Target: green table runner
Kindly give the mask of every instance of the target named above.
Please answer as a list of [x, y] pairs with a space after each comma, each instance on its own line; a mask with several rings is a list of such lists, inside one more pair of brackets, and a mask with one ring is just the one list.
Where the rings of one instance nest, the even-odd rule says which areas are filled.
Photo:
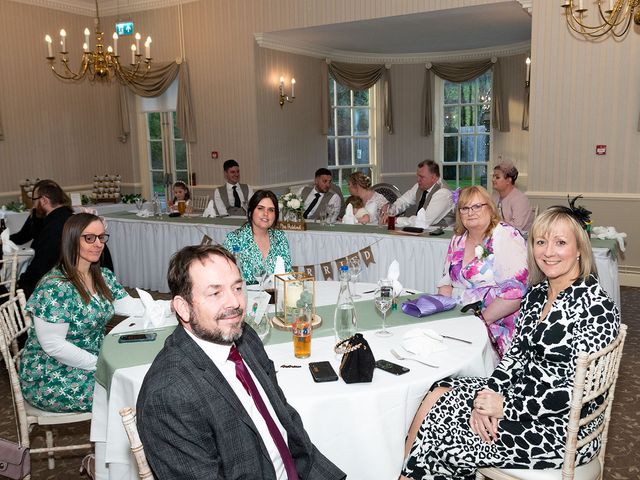
[[[112, 377], [115, 371], [120, 368], [124, 368], [151, 363], [162, 348], [166, 339], [176, 327], [172, 326], [155, 330], [157, 337], [154, 342], [118, 343], [119, 335], [106, 335], [97, 362], [96, 381], [109, 391]], [[414, 296], [399, 297], [397, 311], [390, 312], [387, 317], [387, 326], [393, 327], [457, 317], [463, 315], [458, 308], [445, 312], [418, 319], [403, 313], [400, 308], [401, 303], [405, 300], [418, 297]], [[382, 318], [376, 311], [372, 299], [355, 303], [358, 326], [359, 331], [375, 330], [381, 327]], [[333, 335], [333, 320], [335, 305], [317, 307], [316, 312], [322, 319], [321, 325], [313, 330], [313, 337], [325, 337]], [[270, 334], [264, 341], [265, 345], [271, 345], [284, 343], [293, 341], [291, 332], [271, 328]]]
[[[239, 227], [245, 223], [244, 219], [224, 217], [211, 218], [197, 217], [169, 217], [165, 215], [162, 217], [151, 217], [145, 218], [137, 217], [135, 213], [125, 212], [113, 212], [104, 217], [117, 219], [136, 220], [182, 224], [195, 224], [229, 226], [235, 226]], [[392, 235], [403, 235], [400, 229], [391, 234], [385, 227], [373, 225], [351, 225], [335, 224], [334, 226], [322, 225], [318, 223], [307, 223], [307, 231], [361, 233]], [[593, 238], [591, 242], [593, 248], [606, 248], [612, 256], [617, 257], [619, 253], [617, 241], [612, 239], [608, 239], [604, 240]], [[451, 231], [445, 231], [442, 235], [433, 237], [426, 234], [415, 235], [419, 237], [451, 239], [453, 234]]]

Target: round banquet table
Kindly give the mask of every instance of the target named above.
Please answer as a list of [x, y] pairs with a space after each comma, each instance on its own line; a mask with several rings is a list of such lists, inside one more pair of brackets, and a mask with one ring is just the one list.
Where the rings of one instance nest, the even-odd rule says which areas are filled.
[[[495, 364], [484, 326], [477, 318], [452, 312], [419, 319], [407, 316], [397, 310], [387, 320], [393, 335], [385, 338], [376, 336], [374, 330], [362, 331], [377, 359], [386, 359], [410, 368], [410, 372], [399, 377], [376, 369], [371, 383], [347, 384], [341, 381], [314, 384], [308, 368], [308, 362], [328, 360], [338, 373], [340, 357], [333, 352], [334, 340], [332, 335], [312, 339], [312, 357], [305, 359], [295, 359], [291, 342], [267, 344], [265, 348], [276, 368], [278, 382], [289, 402], [299, 413], [309, 436], [318, 449], [347, 474], [349, 479], [397, 479], [402, 465], [406, 432], [421, 400], [434, 382], [444, 377], [465, 375], [488, 376]], [[151, 361], [151, 357], [147, 363], [115, 370], [106, 389], [96, 382], [90, 440], [96, 442], [97, 479], [137, 479], [137, 470], [118, 411], [127, 406], [135, 407], [138, 393]], [[472, 344], [445, 340], [446, 350], [431, 354], [427, 360], [439, 368], [431, 368], [413, 361], [397, 361], [390, 353], [390, 348], [399, 348], [404, 333], [418, 326], [471, 340]], [[316, 305], [333, 305], [337, 296], [338, 282], [316, 282]], [[127, 319], [115, 328], [110, 335], [141, 329], [134, 319]], [[373, 309], [371, 292], [363, 295], [361, 307]], [[358, 283], [356, 289], [360, 294], [374, 289], [376, 285]], [[332, 322], [332, 318], [323, 318], [323, 330]], [[300, 368], [284, 368], [280, 365], [300, 365]]]

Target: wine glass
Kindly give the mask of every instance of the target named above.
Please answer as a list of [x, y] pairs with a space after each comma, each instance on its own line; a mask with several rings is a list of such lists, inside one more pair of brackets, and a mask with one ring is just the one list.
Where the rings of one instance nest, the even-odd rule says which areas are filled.
[[135, 205], [139, 213], [141, 210], [143, 205], [143, 201], [141, 197], [136, 197], [135, 200]]
[[381, 280], [379, 283], [379, 288], [375, 291], [374, 303], [376, 308], [383, 316], [382, 329], [375, 332], [377, 336], [386, 337], [393, 335], [391, 332], [386, 329], [386, 316], [388, 311], [391, 307], [393, 300], [393, 286], [391, 281], [387, 280]]
[[254, 329], [254, 330], [262, 341], [269, 335], [270, 331], [270, 322], [266, 312], [258, 319], [256, 319], [256, 311], [257, 304], [254, 304], [253, 312], [247, 312], [245, 318], [245, 322]]
[[254, 277], [260, 287], [261, 290], [264, 290], [265, 286], [264, 285], [267, 279], [269, 274], [264, 264], [261, 262], [253, 266], [253, 271]]
[[359, 255], [353, 257], [349, 259], [349, 265], [350, 281], [352, 285], [351, 291], [353, 299], [358, 299], [363, 297], [356, 293], [356, 281], [362, 270], [362, 266]]

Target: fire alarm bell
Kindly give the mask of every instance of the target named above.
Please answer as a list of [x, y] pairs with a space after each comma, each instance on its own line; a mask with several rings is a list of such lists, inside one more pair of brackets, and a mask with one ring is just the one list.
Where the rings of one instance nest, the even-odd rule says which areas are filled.
[[217, 160], [219, 156], [219, 155], [217, 151], [212, 151], [211, 154], [211, 158], [215, 160]]
[[596, 145], [596, 155], [606, 155], [606, 145]]

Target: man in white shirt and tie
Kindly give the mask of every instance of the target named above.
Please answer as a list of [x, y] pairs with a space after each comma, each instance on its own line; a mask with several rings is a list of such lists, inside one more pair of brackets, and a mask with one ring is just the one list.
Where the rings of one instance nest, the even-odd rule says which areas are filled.
[[305, 431], [299, 415], [288, 403], [277, 381], [275, 369], [255, 331], [243, 322], [246, 300], [242, 279], [232, 254], [219, 245], [198, 245], [185, 247], [173, 256], [169, 265], [168, 282], [172, 295], [172, 305], [180, 324], [167, 339], [145, 377], [137, 400], [137, 421], [146, 456], [156, 479], [196, 480], [205, 478], [235, 480], [245, 479], [292, 480], [341, 480], [346, 476], [315, 448]]
[[318, 219], [324, 214], [328, 215], [327, 220], [334, 223], [342, 207], [342, 199], [337, 193], [331, 190], [332, 180], [331, 171], [326, 168], [320, 168], [315, 173], [314, 186], [306, 186], [301, 189], [298, 194], [304, 200], [304, 210], [303, 217], [306, 219]]
[[238, 216], [246, 216], [246, 206], [253, 193], [253, 189], [246, 184], [240, 183], [240, 171], [239, 164], [233, 159], [229, 159], [223, 163], [224, 177], [227, 182], [214, 190], [214, 202], [218, 215], [223, 216], [229, 215]]
[[389, 215], [404, 215], [396, 220], [398, 226], [414, 225], [417, 213], [423, 208], [425, 212], [425, 226], [434, 226], [445, 227], [455, 223], [454, 206], [452, 200], [452, 194], [445, 182], [440, 179], [439, 165], [432, 160], [424, 160], [418, 164], [417, 175], [417, 183], [408, 191], [396, 200], [388, 210], [388, 214], [383, 216], [380, 222], [385, 224]]

